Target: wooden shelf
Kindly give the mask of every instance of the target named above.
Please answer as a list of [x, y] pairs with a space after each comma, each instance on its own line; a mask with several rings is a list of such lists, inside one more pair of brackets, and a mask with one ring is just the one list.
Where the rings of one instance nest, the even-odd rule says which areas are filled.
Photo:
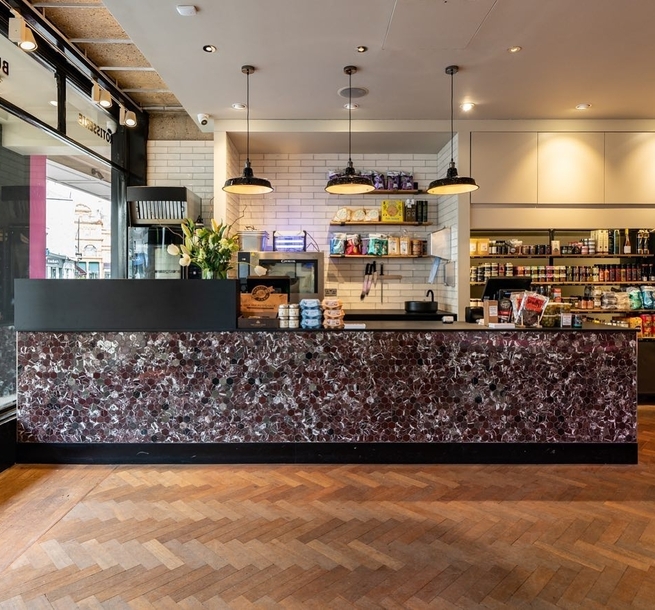
[[571, 311], [573, 313], [587, 313], [610, 314], [623, 314], [632, 313], [637, 314], [646, 313], [655, 314], [655, 309], [584, 309], [572, 308]]
[[541, 255], [536, 255], [514, 254], [501, 255], [495, 254], [489, 255], [471, 255], [470, 258], [473, 259], [516, 259], [539, 259], [548, 258], [552, 256], [547, 254]]
[[330, 254], [329, 257], [339, 259], [362, 258], [368, 259], [379, 258], [395, 258], [402, 259], [425, 258], [431, 258], [427, 255], [363, 255], [346, 255]]
[[395, 222], [391, 221], [345, 221], [341, 222], [337, 221], [331, 221], [330, 224], [332, 226], [341, 226], [352, 225], [365, 226], [384, 225], [388, 226], [392, 225], [419, 226], [430, 226], [434, 223], [428, 222], [404, 221]]
[[626, 255], [604, 254], [589, 255], [575, 254], [566, 255], [538, 254], [529, 255], [523, 254], [492, 254], [488, 255], [470, 255], [470, 259], [512, 259], [516, 258], [539, 259], [547, 258], [560, 259], [576, 258], [587, 259], [608, 259], [631, 258], [649, 258], [655, 256], [652, 254], [632, 254]]
[[415, 189], [400, 190], [396, 190], [377, 189], [363, 194], [368, 195], [394, 195], [409, 194], [407, 195], [416, 194], [425, 194], [421, 189], [413, 190]]
[[[655, 284], [655, 282], [629, 281], [600, 282], [586, 281], [573, 282], [569, 281], [554, 281], [531, 281], [533, 285], [571, 286], [583, 286], [590, 285], [603, 286], [624, 285], [628, 286], [647, 285]], [[470, 286], [481, 286], [485, 285], [485, 282], [470, 282]], [[521, 276], [508, 276], [511, 277], [523, 277]], [[501, 276], [493, 276], [496, 277], [503, 277]], [[655, 310], [652, 310], [655, 314]]]
[[602, 259], [633, 258], [648, 258], [653, 256], [653, 254], [596, 254], [592, 255], [580, 254], [570, 254], [550, 255], [554, 258], [560, 259], [563, 258], [577, 258]]

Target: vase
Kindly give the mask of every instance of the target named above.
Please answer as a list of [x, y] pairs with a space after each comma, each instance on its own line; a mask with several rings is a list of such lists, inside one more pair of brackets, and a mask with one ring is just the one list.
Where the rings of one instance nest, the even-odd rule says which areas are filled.
[[204, 268], [201, 271], [201, 275], [202, 279], [227, 279], [227, 268], [212, 269]]

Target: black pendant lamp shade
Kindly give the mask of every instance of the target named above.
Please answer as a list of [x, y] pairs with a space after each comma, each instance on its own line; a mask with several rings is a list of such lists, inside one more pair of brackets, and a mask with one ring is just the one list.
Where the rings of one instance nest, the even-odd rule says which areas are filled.
[[351, 117], [352, 107], [352, 74], [356, 73], [357, 69], [355, 66], [345, 66], [344, 71], [349, 77], [348, 132], [348, 162], [344, 173], [329, 180], [324, 190], [332, 194], [361, 194], [373, 191], [375, 188], [370, 178], [359, 175], [355, 171], [351, 157], [351, 151], [352, 131], [351, 127], [352, 121]]
[[254, 176], [249, 157], [249, 117], [250, 113], [249, 92], [249, 80], [250, 74], [254, 73], [255, 69], [252, 65], [244, 65], [241, 69], [242, 73], [247, 74], [247, 149], [246, 162], [241, 176], [228, 179], [223, 186], [223, 190], [229, 193], [252, 195], [269, 193], [273, 191], [273, 187], [268, 180]]
[[451, 78], [451, 91], [450, 112], [451, 134], [451, 158], [447, 174], [445, 178], [435, 180], [431, 182], [427, 190], [428, 194], [446, 195], [467, 193], [477, 190], [479, 187], [473, 178], [459, 176], [455, 164], [453, 150], [454, 131], [453, 124], [454, 76], [458, 71], [458, 66], [453, 65], [448, 67], [444, 70]]

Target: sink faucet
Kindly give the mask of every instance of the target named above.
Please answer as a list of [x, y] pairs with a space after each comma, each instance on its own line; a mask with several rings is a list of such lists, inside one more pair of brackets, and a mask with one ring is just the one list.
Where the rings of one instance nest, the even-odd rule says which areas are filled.
[[431, 297], [431, 301], [434, 302], [434, 294], [433, 290], [429, 289], [426, 293], [426, 297], [429, 296]]

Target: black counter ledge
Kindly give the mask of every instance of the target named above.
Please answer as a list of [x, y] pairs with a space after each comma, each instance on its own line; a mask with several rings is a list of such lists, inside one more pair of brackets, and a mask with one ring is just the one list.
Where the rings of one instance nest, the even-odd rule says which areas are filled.
[[[202, 462], [395, 462], [636, 463], [637, 343], [634, 330], [593, 325], [584, 329], [491, 329], [472, 324], [423, 321], [366, 321], [366, 330], [258, 330], [223, 328], [236, 322], [236, 310], [227, 303], [227, 319], [216, 313], [215, 301], [199, 302], [200, 298], [227, 302], [238, 296], [220, 282], [155, 280], [147, 297], [146, 280], [73, 281], [55, 280], [55, 292], [43, 293], [41, 281], [37, 290], [28, 285], [17, 290], [17, 329], [17, 462], [111, 463]], [[67, 288], [92, 300], [66, 300], [70, 312], [60, 314]], [[127, 329], [101, 298], [92, 294], [95, 289], [122, 312]], [[149, 312], [136, 317], [146, 328], [135, 328], [131, 307]], [[54, 294], [47, 304], [34, 303], [39, 290], [41, 299]], [[191, 320], [198, 306], [203, 324]], [[47, 307], [55, 302], [53, 318], [49, 320]]]

